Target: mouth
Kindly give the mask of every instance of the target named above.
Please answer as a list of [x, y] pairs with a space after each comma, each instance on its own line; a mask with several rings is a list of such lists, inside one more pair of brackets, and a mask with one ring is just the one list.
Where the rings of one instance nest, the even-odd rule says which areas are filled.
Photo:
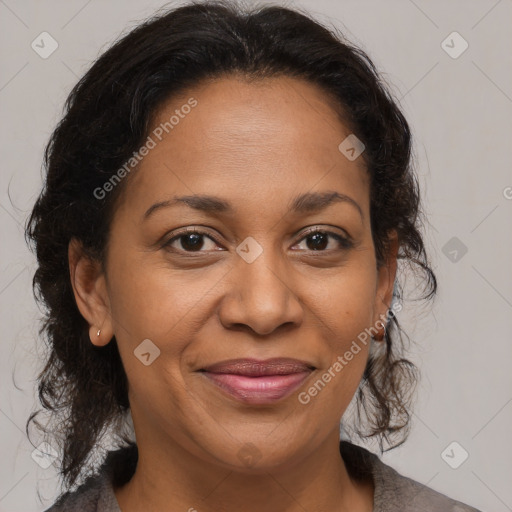
[[270, 404], [285, 398], [297, 390], [316, 368], [312, 365], [303, 361], [287, 358], [275, 358], [262, 361], [254, 359], [240, 359], [221, 362], [204, 368], [199, 371], [207, 378], [207, 380], [236, 400], [249, 404], [256, 405]]

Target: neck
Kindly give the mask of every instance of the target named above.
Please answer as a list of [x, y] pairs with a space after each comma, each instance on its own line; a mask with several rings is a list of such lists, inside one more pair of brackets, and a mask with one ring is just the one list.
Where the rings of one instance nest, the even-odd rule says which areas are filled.
[[209, 463], [193, 455], [177, 444], [170, 444], [167, 437], [165, 448], [153, 439], [137, 438], [139, 456], [135, 473], [128, 483], [114, 491], [121, 510], [127, 512], [142, 510], [216, 512], [220, 510], [243, 510], [247, 512], [257, 512], [264, 510], [271, 512], [297, 512], [321, 510], [330, 510], [338, 512], [371, 512], [373, 508], [373, 482], [358, 482], [351, 477], [339, 451], [339, 434], [334, 430], [323, 444], [313, 450], [293, 466], [277, 467], [256, 473], [237, 471]]

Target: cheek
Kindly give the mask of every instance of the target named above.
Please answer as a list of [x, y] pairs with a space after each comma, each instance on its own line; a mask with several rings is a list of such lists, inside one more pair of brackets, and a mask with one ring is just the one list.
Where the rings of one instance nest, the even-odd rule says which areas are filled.
[[355, 263], [340, 270], [326, 279], [309, 282], [307, 304], [330, 331], [331, 348], [338, 351], [344, 350], [344, 346], [348, 344], [362, 332], [371, 325], [373, 317], [376, 288], [376, 271], [372, 270], [371, 264], [365, 265]]
[[[371, 341], [371, 337], [364, 331], [370, 326], [371, 310], [369, 303], [370, 295], [363, 293], [346, 295], [342, 291], [332, 295], [330, 303], [326, 302], [324, 310], [318, 312], [323, 324], [329, 327], [325, 330], [324, 343], [320, 350], [326, 356], [322, 358], [323, 365], [318, 370], [316, 377], [298, 398], [300, 403], [313, 408], [318, 415], [325, 418], [329, 418], [332, 422], [343, 415], [352, 399], [361, 381], [367, 362]], [[331, 302], [338, 298], [338, 302]], [[332, 306], [339, 303], [339, 307]]]
[[[312, 287], [310, 307], [323, 326], [325, 344], [324, 348], [328, 354], [318, 377], [321, 381], [314, 387], [320, 390], [325, 383], [326, 391], [320, 400], [326, 407], [333, 405], [342, 409], [348, 405], [359, 384], [366, 365], [371, 340], [366, 331], [371, 326], [375, 296], [376, 275], [372, 270], [372, 265], [354, 265], [350, 268], [345, 268], [329, 279]], [[310, 393], [314, 394], [316, 390], [312, 389]]]
[[114, 323], [118, 324], [121, 335], [127, 337], [131, 345], [146, 338], [155, 339], [162, 343], [167, 342], [168, 337], [177, 338], [177, 332], [181, 331], [194, 316], [194, 310], [204, 305], [209, 291], [218, 279], [210, 272], [198, 273], [194, 271], [182, 272], [171, 269], [162, 262], [154, 264], [135, 257], [130, 260], [127, 258], [110, 271], [110, 305]]
[[[203, 326], [210, 312], [216, 285], [226, 271], [176, 271], [161, 262], [152, 264], [135, 255], [130, 258], [118, 258], [119, 263], [109, 270], [110, 304], [116, 336], [122, 361], [129, 381], [132, 398], [152, 396], [152, 401], [167, 402], [178, 412], [180, 399], [187, 398], [183, 364], [185, 354], [196, 334]], [[141, 356], [149, 352], [150, 356]], [[151, 362], [146, 367], [145, 362]]]

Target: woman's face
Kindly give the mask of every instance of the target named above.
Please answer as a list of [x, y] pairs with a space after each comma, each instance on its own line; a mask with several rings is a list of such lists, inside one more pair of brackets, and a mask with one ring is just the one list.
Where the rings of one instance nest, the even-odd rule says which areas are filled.
[[[393, 287], [395, 259], [378, 271], [370, 227], [369, 180], [361, 158], [349, 159], [337, 147], [351, 132], [344, 126], [321, 90], [301, 80], [279, 77], [252, 84], [231, 76], [189, 90], [180, 98], [174, 98], [161, 108], [153, 123], [151, 149], [128, 178], [111, 227], [105, 275], [99, 277], [95, 287], [106, 309], [96, 308], [95, 318], [103, 333], [95, 343], [104, 344], [115, 334], [129, 383], [129, 396], [138, 442], [160, 447], [174, 446], [206, 461], [243, 471], [251, 464], [253, 471], [285, 466], [312, 452], [338, 429], [339, 421], [359, 385], [367, 360], [368, 345], [360, 343], [356, 354], [352, 343], [386, 313]], [[221, 376], [203, 370], [219, 363], [240, 359], [266, 360], [289, 357], [306, 365], [270, 367], [236, 365]], [[260, 377], [228, 374], [248, 372], [248, 368], [272, 375]], [[342, 369], [332, 366], [343, 357]], [[200, 235], [183, 233], [193, 227]], [[343, 355], [352, 349], [351, 361]]]

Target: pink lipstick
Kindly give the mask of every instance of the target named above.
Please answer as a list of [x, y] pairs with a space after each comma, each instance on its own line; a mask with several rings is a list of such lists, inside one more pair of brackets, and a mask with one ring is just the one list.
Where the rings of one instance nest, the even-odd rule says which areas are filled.
[[289, 396], [294, 391], [309, 377], [315, 368], [306, 362], [288, 358], [274, 358], [269, 360], [243, 359], [231, 360], [222, 362], [206, 367], [201, 370], [208, 380], [236, 399], [243, 402], [256, 405], [269, 404]]

